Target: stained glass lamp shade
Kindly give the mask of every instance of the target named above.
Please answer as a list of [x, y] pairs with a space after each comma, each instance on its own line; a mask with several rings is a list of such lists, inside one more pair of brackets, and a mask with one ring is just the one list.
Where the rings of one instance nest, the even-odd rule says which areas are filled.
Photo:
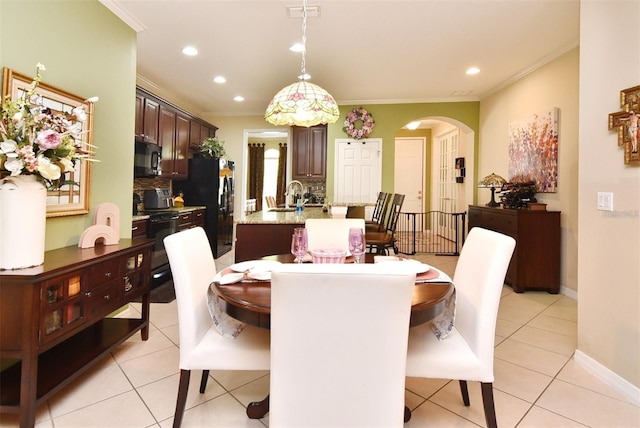
[[495, 201], [495, 188], [501, 188], [504, 183], [505, 185], [506, 180], [500, 176], [493, 173], [483, 178], [478, 184], [478, 187], [483, 188], [491, 188], [491, 201], [485, 205], [491, 207], [498, 207], [500, 204]]

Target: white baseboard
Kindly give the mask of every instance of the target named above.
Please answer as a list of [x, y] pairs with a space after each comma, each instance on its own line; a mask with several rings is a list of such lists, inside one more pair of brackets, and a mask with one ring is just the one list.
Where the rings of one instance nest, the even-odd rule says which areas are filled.
[[581, 351], [577, 350], [574, 355], [574, 360], [584, 368], [628, 399], [637, 406], [640, 406], [640, 389], [590, 357]]
[[575, 291], [564, 286], [561, 286], [560, 291], [560, 293], [577, 301], [578, 299], [578, 292]]

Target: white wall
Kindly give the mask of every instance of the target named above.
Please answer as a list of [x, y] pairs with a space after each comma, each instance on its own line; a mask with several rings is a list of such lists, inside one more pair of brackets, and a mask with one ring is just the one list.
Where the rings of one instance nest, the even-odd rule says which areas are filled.
[[[580, 287], [578, 338], [579, 354], [634, 385], [637, 398], [640, 382], [640, 163], [625, 166], [622, 148], [617, 145], [617, 132], [607, 130], [608, 113], [619, 111], [620, 90], [640, 85], [640, 1], [607, 1], [583, 0], [581, 4], [579, 152], [579, 181], [578, 185], [579, 235], [578, 276]], [[613, 192], [613, 217], [595, 209], [598, 191]]]
[[[536, 193], [538, 201], [548, 204], [547, 210], [561, 211], [561, 291], [574, 297], [578, 291], [577, 271], [578, 233], [578, 135], [578, 86], [579, 50], [575, 48], [493, 95], [482, 100], [480, 106], [480, 129], [478, 159], [478, 180], [494, 172], [508, 180], [509, 153], [508, 128], [510, 122], [521, 120], [552, 107], [558, 107], [560, 111], [559, 126], [558, 189], [556, 193]], [[478, 189], [478, 204], [483, 205], [490, 200], [491, 194], [488, 189]]]

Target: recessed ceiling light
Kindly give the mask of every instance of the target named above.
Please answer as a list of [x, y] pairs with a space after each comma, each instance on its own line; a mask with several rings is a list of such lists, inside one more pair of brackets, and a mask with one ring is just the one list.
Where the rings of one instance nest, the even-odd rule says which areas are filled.
[[303, 50], [305, 49], [303, 44], [298, 42], [298, 43], [293, 44], [289, 49], [290, 49], [290, 51], [298, 53], [305, 51]]
[[420, 124], [420, 121], [415, 121], [408, 123], [406, 126], [406, 128], [410, 130], [414, 130], [418, 128]]
[[222, 76], [215, 76], [213, 79], [214, 82], [217, 83], [221, 84], [226, 82], [226, 78]]
[[467, 75], [474, 75], [479, 73], [480, 71], [480, 69], [476, 67], [470, 67], [466, 72]]
[[240, 102], [244, 101], [244, 97], [240, 96], [235, 96], [233, 101]]
[[189, 56], [194, 56], [198, 54], [198, 50], [195, 47], [191, 46], [185, 46], [187, 47], [183, 48], [182, 53]]

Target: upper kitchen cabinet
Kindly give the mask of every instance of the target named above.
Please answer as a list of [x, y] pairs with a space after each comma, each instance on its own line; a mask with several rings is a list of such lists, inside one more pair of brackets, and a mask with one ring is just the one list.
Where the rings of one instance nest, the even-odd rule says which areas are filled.
[[327, 129], [326, 125], [318, 125], [307, 128], [293, 126], [292, 176], [293, 179], [301, 180], [318, 179], [326, 179], [327, 133]]
[[217, 130], [217, 128], [206, 125], [201, 122], [197, 120], [192, 119], [190, 122], [190, 128], [189, 147], [194, 150], [199, 150], [203, 141], [209, 137], [214, 137]]
[[162, 151], [162, 176], [173, 179], [186, 179], [188, 175], [189, 137], [190, 126], [189, 118], [183, 114], [170, 107], [160, 106], [159, 135], [159, 140]]
[[143, 93], [137, 92], [136, 95], [136, 107], [135, 130], [135, 140], [156, 144], [158, 144], [158, 129], [160, 109], [160, 104], [155, 100], [145, 97]]
[[162, 149], [162, 158], [161, 162], [162, 176], [171, 179], [186, 179], [188, 175], [188, 169], [189, 149], [197, 150], [204, 139], [215, 135], [218, 128], [157, 97], [141, 88], [137, 88], [136, 97], [135, 140], [158, 144]]

